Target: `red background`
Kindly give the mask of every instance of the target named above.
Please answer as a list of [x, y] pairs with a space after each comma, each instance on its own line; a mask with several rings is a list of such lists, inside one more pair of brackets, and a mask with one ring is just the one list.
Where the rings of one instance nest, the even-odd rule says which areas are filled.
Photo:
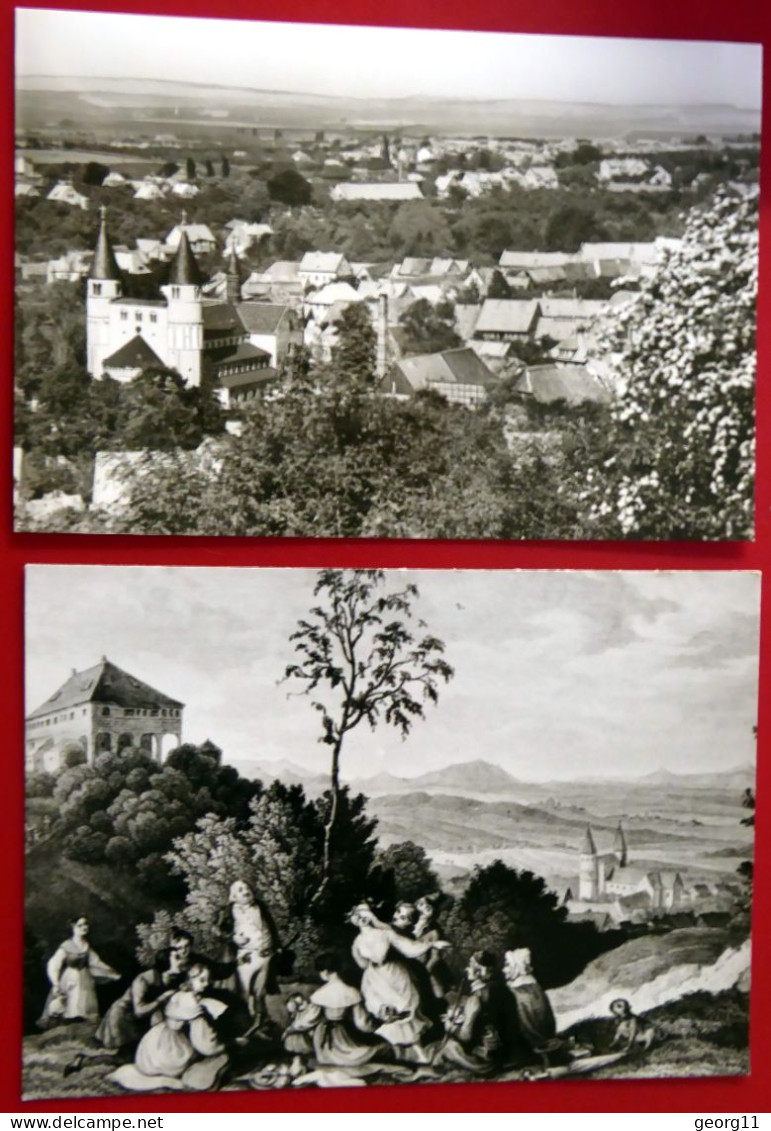
[[[418, 1111], [565, 1112], [600, 1111], [732, 1113], [765, 1111], [771, 1068], [771, 1039], [767, 1039], [771, 996], [771, 874], [766, 866], [771, 844], [766, 799], [771, 789], [771, 711], [761, 693], [759, 712], [758, 795], [751, 1030], [752, 1072], [747, 1078], [634, 1081], [579, 1080], [537, 1084], [466, 1084], [381, 1088], [136, 1097], [20, 1104], [20, 1081], [23, 807], [23, 570], [25, 563], [164, 564], [199, 566], [394, 566], [459, 568], [742, 569], [771, 570], [771, 268], [771, 223], [768, 188], [771, 171], [769, 74], [764, 82], [764, 149], [761, 159], [760, 279], [758, 345], [756, 542], [752, 544], [692, 545], [684, 543], [529, 543], [215, 539], [13, 534], [11, 522], [12, 296], [13, 231], [11, 202], [13, 10], [10, 0], [0, 0], [0, 145], [8, 160], [0, 211], [0, 299], [4, 313], [0, 409], [0, 497], [0, 692], [4, 724], [0, 754], [0, 852], [4, 896], [0, 905], [0, 1111], [298, 1111], [321, 1112], [401, 1110]], [[468, 5], [456, 0], [391, 0], [386, 6], [377, 0], [273, 0], [148, 0], [58, 3], [54, 0], [30, 0], [29, 6], [70, 7], [182, 15], [632, 37], [675, 38], [761, 42], [771, 51], [771, 5], [761, 0], [539, 0], [538, 4], [507, 5], [497, 0], [478, 0]], [[761, 690], [771, 667], [771, 607], [765, 607], [761, 638]], [[94, 43], [94, 64], [98, 70], [99, 45]], [[463, 74], [458, 74], [458, 94], [463, 95]]]

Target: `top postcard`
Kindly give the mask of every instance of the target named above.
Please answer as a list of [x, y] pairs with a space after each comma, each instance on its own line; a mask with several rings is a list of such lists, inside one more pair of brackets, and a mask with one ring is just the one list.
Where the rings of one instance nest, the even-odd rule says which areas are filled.
[[761, 52], [760, 45], [353, 27], [23, 9], [16, 12], [15, 528], [26, 531], [392, 538], [749, 540], [753, 537], [753, 446]]

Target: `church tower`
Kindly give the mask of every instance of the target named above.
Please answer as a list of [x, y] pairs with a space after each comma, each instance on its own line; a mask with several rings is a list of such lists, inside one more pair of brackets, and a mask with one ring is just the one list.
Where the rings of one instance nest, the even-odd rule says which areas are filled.
[[87, 283], [86, 309], [87, 369], [92, 376], [101, 378], [103, 361], [116, 348], [110, 339], [110, 303], [122, 295], [122, 278], [107, 231], [106, 209], [103, 205], [100, 211], [100, 224], [95, 251]]
[[230, 303], [237, 303], [241, 301], [241, 269], [235, 246], [235, 240], [233, 239], [230, 246], [230, 253], [226, 267], [225, 300]]
[[177, 251], [171, 264], [168, 284], [161, 288], [167, 300], [168, 344], [165, 359], [167, 365], [179, 372], [189, 386], [200, 386], [202, 372], [203, 330], [203, 303], [201, 293], [202, 276], [183, 226]]
[[599, 886], [598, 879], [598, 867], [597, 852], [590, 828], [587, 827], [583, 844], [581, 849], [579, 879], [579, 900], [595, 900], [598, 895]]
[[627, 866], [627, 845], [624, 832], [620, 820], [614, 838], [613, 851], [616, 856], [619, 868]]

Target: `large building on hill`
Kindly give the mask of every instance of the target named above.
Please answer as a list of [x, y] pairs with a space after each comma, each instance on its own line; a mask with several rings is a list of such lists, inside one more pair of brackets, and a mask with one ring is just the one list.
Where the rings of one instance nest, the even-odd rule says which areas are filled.
[[274, 304], [241, 301], [242, 268], [232, 247], [226, 266], [224, 296], [210, 299], [202, 293], [203, 277], [187, 234], [200, 226], [181, 224], [166, 284], [159, 287], [156, 298], [129, 297], [109, 234], [103, 208], [94, 256], [88, 278], [86, 302], [87, 370], [97, 380], [106, 375], [125, 382], [150, 369], [167, 368], [177, 371], [189, 386], [199, 386], [206, 377], [222, 392], [223, 400], [254, 394], [275, 384], [277, 369], [294, 346], [302, 344], [302, 326], [299, 314], [287, 309], [277, 314]]
[[127, 747], [137, 747], [146, 751], [161, 762], [165, 754], [181, 742], [184, 704], [157, 690], [121, 669], [103, 656], [97, 665], [79, 672], [73, 669], [71, 675], [47, 700], [28, 715], [25, 725], [26, 768], [28, 772], [54, 772], [62, 767], [67, 752], [81, 750], [89, 763], [102, 752], [118, 752]]

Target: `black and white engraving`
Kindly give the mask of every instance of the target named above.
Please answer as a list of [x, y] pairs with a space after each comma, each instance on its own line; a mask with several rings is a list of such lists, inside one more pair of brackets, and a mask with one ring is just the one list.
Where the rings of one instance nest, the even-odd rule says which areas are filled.
[[23, 1086], [25, 1098], [427, 1082], [734, 1075], [747, 1073], [759, 576], [742, 572], [337, 571], [35, 566], [27, 572], [26, 875]]
[[755, 45], [323, 26], [20, 9], [16, 37], [16, 523], [24, 530], [357, 537], [751, 539], [761, 48]]

